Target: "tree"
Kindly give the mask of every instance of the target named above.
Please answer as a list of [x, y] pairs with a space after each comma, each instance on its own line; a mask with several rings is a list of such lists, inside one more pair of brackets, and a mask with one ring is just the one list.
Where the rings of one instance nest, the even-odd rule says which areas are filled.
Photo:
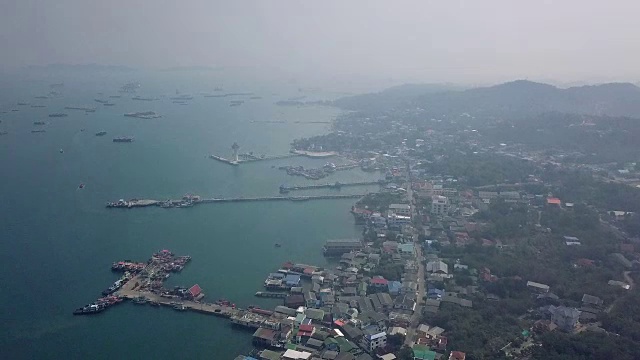
[[401, 334], [397, 333], [397, 334], [387, 336], [387, 345], [391, 347], [391, 351], [394, 352], [400, 350], [405, 340], [405, 336]]
[[413, 350], [409, 347], [407, 346], [403, 346], [397, 354], [397, 359], [400, 360], [413, 360], [414, 356]]

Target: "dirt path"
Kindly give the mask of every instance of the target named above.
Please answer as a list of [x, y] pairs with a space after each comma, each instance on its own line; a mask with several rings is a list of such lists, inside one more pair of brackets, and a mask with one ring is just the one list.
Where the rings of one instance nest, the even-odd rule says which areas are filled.
[[630, 286], [630, 290], [634, 288], [634, 281], [630, 276], [630, 271], [624, 271], [623, 274], [623, 276], [625, 280]]

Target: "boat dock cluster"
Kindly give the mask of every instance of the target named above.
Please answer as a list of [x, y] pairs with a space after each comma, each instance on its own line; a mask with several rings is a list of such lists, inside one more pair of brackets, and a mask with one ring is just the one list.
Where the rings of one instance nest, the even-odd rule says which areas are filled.
[[311, 180], [318, 180], [326, 177], [337, 171], [349, 170], [360, 166], [356, 163], [352, 163], [341, 165], [336, 165], [332, 163], [326, 163], [323, 167], [317, 168], [305, 168], [301, 165], [297, 166], [282, 166], [278, 168], [281, 170], [285, 170], [289, 176], [301, 176]]
[[308, 185], [290, 186], [281, 185], [279, 189], [280, 193], [288, 193], [292, 191], [303, 190], [307, 190], [322, 189], [326, 188], [331, 189], [340, 189], [347, 186], [356, 186], [379, 185], [384, 186], [389, 182], [383, 179], [384, 180], [373, 181], [342, 183], [339, 182], [324, 184]]
[[[179, 311], [187, 310], [229, 318], [236, 316], [243, 316], [247, 311], [235, 307], [237, 306], [224, 298], [211, 303], [203, 301], [205, 295], [199, 285], [196, 284], [188, 288], [184, 287], [177, 287], [170, 289], [164, 288], [164, 281], [173, 273], [182, 271], [191, 258], [190, 256], [177, 256], [168, 250], [162, 250], [153, 254], [151, 258], [145, 263], [128, 260], [114, 262], [110, 268], [115, 272], [124, 272], [123, 276], [103, 292], [104, 297], [74, 311], [74, 315], [96, 314], [101, 312], [113, 305], [118, 304], [129, 298], [136, 305], [149, 304], [156, 307], [167, 306]], [[259, 308], [253, 309], [248, 312], [254, 311], [259, 312]]]
[[[171, 293], [162, 288], [163, 281], [170, 276], [170, 272], [178, 272], [182, 270], [187, 263], [191, 260], [191, 256], [174, 256], [169, 250], [163, 250], [153, 254], [151, 258], [146, 263], [136, 262], [129, 260], [114, 262], [111, 267], [112, 271], [117, 272], [124, 272], [124, 274], [109, 287], [102, 292], [103, 297], [90, 304], [84, 306], [75, 310], [74, 314], [78, 315], [99, 313], [111, 306], [120, 303], [126, 298], [133, 298], [127, 293], [122, 293], [121, 290], [126, 289], [130, 290], [137, 289], [138, 292], [143, 290], [160, 293]], [[136, 300], [140, 302], [139, 295]]]
[[163, 201], [147, 199], [135, 199], [127, 200], [121, 199], [115, 202], [108, 202], [106, 205], [107, 208], [131, 208], [157, 206], [164, 208], [182, 208], [191, 207], [198, 204], [215, 203], [238, 202], [271, 201], [301, 201], [316, 200], [341, 199], [362, 198], [366, 194], [342, 194], [338, 195], [297, 196], [281, 196], [259, 197], [220, 198], [210, 198], [206, 199], [195, 195], [187, 195], [179, 200], [167, 200]]

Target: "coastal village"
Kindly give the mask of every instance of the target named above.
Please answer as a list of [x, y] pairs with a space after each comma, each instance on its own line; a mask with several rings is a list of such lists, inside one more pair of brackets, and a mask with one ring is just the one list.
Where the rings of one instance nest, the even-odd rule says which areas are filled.
[[[132, 299], [134, 303], [169, 306], [179, 311], [191, 310], [227, 318], [233, 326], [253, 330], [253, 351], [236, 359], [296, 360], [301, 359], [466, 359], [466, 354], [455, 346], [456, 331], [441, 324], [438, 314], [444, 312], [470, 312], [499, 304], [509, 296], [498, 285], [505, 282], [524, 295], [523, 304], [530, 305], [512, 326], [513, 332], [507, 337], [492, 338], [498, 351], [512, 358], [524, 358], [536, 343], [536, 336], [550, 332], [605, 332], [597, 318], [600, 313], [610, 310], [616, 299], [611, 296], [628, 291], [634, 284], [629, 276], [608, 279], [605, 295], [599, 290], [581, 294], [579, 301], [561, 298], [554, 287], [543, 282], [544, 277], [501, 276], [488, 265], [479, 266], [464, 262], [464, 256], [450, 256], [460, 249], [477, 248], [504, 254], [514, 250], [513, 239], [478, 238], [479, 230], [493, 226], [489, 221], [478, 220], [477, 215], [496, 205], [521, 206], [539, 213], [547, 211], [574, 212], [575, 205], [552, 196], [541, 196], [515, 190], [493, 191], [462, 189], [453, 178], [431, 177], [422, 172], [395, 167], [389, 171], [380, 192], [364, 195], [351, 209], [355, 223], [363, 226], [363, 237], [356, 239], [327, 239], [322, 251], [334, 266], [327, 268], [295, 262], [286, 262], [265, 277], [264, 290], [256, 292], [256, 297], [281, 298], [283, 303], [273, 309], [263, 309], [256, 305], [242, 310], [224, 298], [213, 303], [205, 302], [203, 290], [197, 285], [188, 288], [164, 289], [161, 282], [172, 272], [180, 271], [191, 257], [175, 257], [167, 249], [156, 253], [147, 263], [115, 262], [112, 269], [128, 272], [120, 288], [105, 295]], [[538, 221], [530, 225], [536, 236], [554, 236], [562, 248], [573, 249], [584, 246], [581, 239], [568, 233], [555, 235]], [[621, 244], [619, 253], [611, 254], [611, 258], [629, 270], [639, 265], [633, 244]], [[577, 258], [569, 265], [578, 272], [598, 266], [594, 259]]]
[[[333, 266], [323, 267], [292, 261], [281, 265], [265, 277], [264, 289], [256, 292], [256, 298], [281, 298], [283, 304], [269, 310], [254, 305], [242, 310], [225, 298], [210, 303], [198, 285], [165, 290], [161, 282], [173, 272], [180, 271], [191, 257], [176, 257], [166, 249], [157, 253], [145, 264], [127, 261], [114, 263], [113, 270], [126, 272], [97, 302], [76, 310], [78, 314], [100, 312], [126, 298], [137, 304], [171, 307], [178, 311], [193, 311], [225, 318], [235, 327], [252, 331], [253, 350], [235, 360], [275, 360], [458, 359], [475, 358], [460, 336], [476, 337], [494, 353], [506, 358], [525, 359], [540, 344], [539, 339], [549, 333], [577, 334], [581, 333], [608, 334], [601, 319], [614, 309], [619, 298], [634, 287], [632, 271], [640, 266], [637, 244], [623, 236], [613, 239], [615, 251], [597, 258], [590, 256], [594, 241], [578, 231], [559, 232], [548, 216], [574, 216], [583, 211], [582, 205], [563, 200], [534, 176], [529, 176], [529, 184], [540, 185], [542, 190], [531, 191], [521, 184], [497, 186], [472, 186], [452, 176], [432, 175], [415, 164], [408, 164], [400, 157], [381, 157], [358, 162], [363, 166], [382, 167], [387, 170], [384, 179], [371, 183], [380, 184], [380, 191], [360, 196], [351, 209], [355, 223], [363, 227], [362, 237], [353, 239], [328, 239], [321, 250]], [[517, 251], [523, 241], [535, 251], [529, 257], [544, 258], [546, 249], [563, 254], [564, 267], [573, 273], [572, 288], [558, 281], [557, 275], [525, 264], [507, 266], [505, 259], [518, 259]], [[601, 211], [602, 225], [615, 230], [615, 223], [628, 216], [627, 211]], [[478, 318], [477, 333], [465, 336], [456, 319]], [[601, 283], [595, 283], [585, 275], [611, 265], [616, 272], [606, 271]], [[340, 184], [308, 185], [309, 188], [339, 188]], [[516, 227], [500, 222], [519, 215]], [[198, 197], [188, 196], [181, 200], [193, 204], [201, 202]], [[306, 187], [281, 187], [281, 193]]]
[[[575, 161], [585, 154], [561, 149], [547, 151], [517, 143], [503, 143], [478, 132], [488, 133], [494, 123], [478, 131], [475, 126], [433, 118], [428, 129], [414, 125], [410, 117], [420, 115], [420, 109], [392, 115], [401, 120], [389, 120], [389, 115], [350, 114], [337, 121], [331, 134], [293, 141], [291, 154], [276, 156], [240, 155], [237, 142], [229, 159], [214, 154], [209, 157], [236, 167], [257, 161], [288, 158], [299, 155], [321, 158], [340, 157], [336, 162], [309, 169], [299, 166], [280, 166], [289, 175], [318, 181], [339, 171], [379, 172], [383, 178], [375, 181], [311, 183], [279, 187], [280, 196], [248, 198], [205, 198], [190, 194], [176, 200], [121, 200], [106, 204], [110, 208], [185, 208], [203, 204], [248, 201], [354, 199], [351, 214], [363, 235], [349, 239], [327, 239], [322, 250], [329, 265], [306, 264], [306, 259], [293, 259], [283, 264], [275, 264], [272, 272], [265, 275], [264, 286], [255, 293], [257, 304], [261, 298], [279, 299], [283, 303], [270, 309], [255, 305], [242, 309], [226, 298], [210, 302], [198, 284], [167, 290], [162, 282], [173, 273], [181, 271], [191, 258], [175, 256], [168, 250], [157, 251], [146, 263], [126, 260], [114, 263], [112, 269], [125, 274], [95, 302], [75, 310], [78, 315], [99, 313], [127, 298], [137, 305], [163, 306], [217, 316], [234, 328], [251, 331], [253, 346], [235, 360], [333, 360], [518, 359], [541, 358], [541, 351], [552, 352], [563, 346], [583, 347], [601, 343], [625, 346], [619, 336], [637, 336], [626, 320], [628, 309], [637, 306], [637, 274], [640, 267], [640, 242], [631, 221], [636, 218], [640, 167], [634, 162], [602, 163]], [[291, 196], [285, 194], [301, 190], [320, 189], [332, 190], [378, 184], [378, 192], [331, 195]], [[572, 126], [591, 133], [592, 125], [583, 122]]]

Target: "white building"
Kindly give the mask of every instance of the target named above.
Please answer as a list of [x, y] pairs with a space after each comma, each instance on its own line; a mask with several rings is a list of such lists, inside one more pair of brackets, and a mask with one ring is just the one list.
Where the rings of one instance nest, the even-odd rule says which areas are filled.
[[387, 225], [390, 226], [400, 226], [405, 224], [409, 224], [411, 221], [411, 217], [402, 215], [394, 214], [390, 214], [387, 219]]
[[427, 272], [444, 274], [448, 274], [448, 265], [442, 261], [438, 260], [439, 261], [432, 261], [428, 262], [426, 266], [426, 270]]
[[387, 340], [386, 332], [383, 331], [372, 335], [366, 335], [364, 338], [364, 343], [368, 351], [368, 352], [373, 353], [377, 348], [386, 346]]
[[433, 196], [432, 199], [431, 213], [435, 215], [444, 215], [448, 213], [450, 207], [449, 200], [447, 197], [443, 196]]
[[411, 209], [410, 205], [406, 204], [390, 204], [389, 207], [389, 211], [390, 213], [394, 213], [398, 215], [407, 216], [411, 216]]

